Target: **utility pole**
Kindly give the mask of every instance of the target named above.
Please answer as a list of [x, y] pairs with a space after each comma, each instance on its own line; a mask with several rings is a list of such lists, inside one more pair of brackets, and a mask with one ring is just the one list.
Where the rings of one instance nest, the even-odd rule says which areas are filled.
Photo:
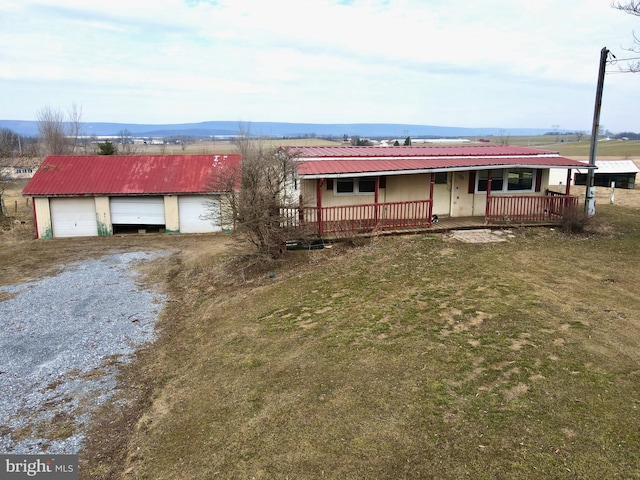
[[594, 184], [595, 176], [596, 154], [597, 148], [597, 140], [599, 129], [600, 114], [602, 101], [604, 79], [607, 59], [610, 52], [605, 46], [601, 51], [597, 86], [593, 121], [592, 132], [590, 142], [589, 168], [587, 174], [585, 205], [585, 212], [588, 217], [595, 215], [595, 188]]

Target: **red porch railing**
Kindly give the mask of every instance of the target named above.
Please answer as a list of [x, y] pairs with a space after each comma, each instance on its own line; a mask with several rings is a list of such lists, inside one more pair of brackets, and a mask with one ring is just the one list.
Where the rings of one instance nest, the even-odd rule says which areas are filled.
[[511, 221], [557, 221], [561, 219], [567, 210], [578, 207], [578, 198], [548, 191], [546, 196], [489, 196], [487, 203], [486, 222]]
[[[280, 223], [282, 227], [308, 227], [320, 235], [328, 233], [350, 233], [418, 227], [427, 227], [432, 225], [430, 214], [430, 200], [326, 207], [280, 207]], [[554, 222], [559, 221], [568, 210], [578, 206], [578, 198], [548, 191], [546, 196], [488, 196], [485, 222], [534, 222], [539, 221]]]
[[415, 201], [326, 207], [304, 207], [300, 208], [290, 207], [281, 209], [282, 226], [317, 225], [317, 234], [332, 233], [345, 233], [427, 226], [431, 225], [430, 211], [429, 206], [430, 200]]

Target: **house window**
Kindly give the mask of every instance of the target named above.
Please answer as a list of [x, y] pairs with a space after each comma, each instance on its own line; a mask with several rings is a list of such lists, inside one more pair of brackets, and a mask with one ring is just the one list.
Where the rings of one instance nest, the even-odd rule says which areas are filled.
[[435, 174], [435, 184], [447, 184], [448, 182], [448, 173], [446, 172], [438, 172], [436, 173]]
[[[491, 191], [502, 191], [503, 187], [503, 170], [492, 170]], [[488, 170], [480, 170], [477, 179], [477, 192], [487, 192], [488, 174]]]
[[363, 193], [371, 194], [375, 193], [375, 179], [369, 178], [360, 178], [358, 181], [358, 193], [364, 194]]
[[[534, 187], [535, 169], [501, 169], [499, 170], [492, 170], [492, 174], [491, 191], [495, 193], [517, 191], [534, 191]], [[479, 171], [477, 177], [477, 183], [476, 192], [486, 192], [488, 179], [488, 171]]]
[[518, 169], [516, 170], [509, 170], [507, 178], [508, 178], [507, 187], [509, 191], [513, 191], [522, 190], [529, 191], [533, 189], [533, 180], [534, 178], [532, 169]]
[[335, 191], [334, 193], [338, 195], [343, 194], [350, 194], [355, 193], [355, 183], [354, 179], [337, 179], [335, 183]]
[[371, 195], [375, 193], [375, 178], [339, 178], [334, 183], [334, 195]]

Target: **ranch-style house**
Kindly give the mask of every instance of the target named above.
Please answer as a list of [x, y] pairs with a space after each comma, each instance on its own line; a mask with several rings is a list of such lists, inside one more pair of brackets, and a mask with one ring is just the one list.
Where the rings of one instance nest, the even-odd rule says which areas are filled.
[[568, 209], [577, 207], [578, 199], [567, 190], [562, 193], [548, 190], [550, 168], [566, 168], [569, 179], [572, 169], [590, 168], [583, 163], [562, 157], [556, 152], [516, 146], [482, 146], [317, 147], [291, 147], [286, 149], [295, 159], [297, 175], [295, 184], [300, 200], [297, 210], [290, 209], [288, 224], [314, 226], [318, 234], [395, 229], [430, 226], [435, 217], [483, 217], [485, 223], [508, 222], [557, 222]]

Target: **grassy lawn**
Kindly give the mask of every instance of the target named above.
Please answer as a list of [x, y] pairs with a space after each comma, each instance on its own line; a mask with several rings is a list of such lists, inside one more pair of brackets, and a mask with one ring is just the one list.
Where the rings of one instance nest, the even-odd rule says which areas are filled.
[[[640, 211], [632, 208], [604, 205], [597, 209], [602, 226], [598, 235], [572, 238], [549, 229], [514, 230], [508, 243], [464, 245], [445, 236], [423, 235], [375, 239], [361, 247], [290, 253], [285, 261], [243, 283], [221, 270], [222, 252], [204, 247], [185, 251], [154, 267], [149, 277], [165, 283], [173, 299], [162, 318], [163, 339], [142, 355], [124, 377], [143, 400], [135, 404], [142, 409], [140, 420], [111, 405], [97, 425], [86, 451], [86, 478], [108, 478], [114, 463], [131, 478], [167, 479], [238, 478], [492, 478], [640, 478], [640, 287]], [[134, 430], [123, 457], [109, 452], [110, 438], [118, 428]]]

